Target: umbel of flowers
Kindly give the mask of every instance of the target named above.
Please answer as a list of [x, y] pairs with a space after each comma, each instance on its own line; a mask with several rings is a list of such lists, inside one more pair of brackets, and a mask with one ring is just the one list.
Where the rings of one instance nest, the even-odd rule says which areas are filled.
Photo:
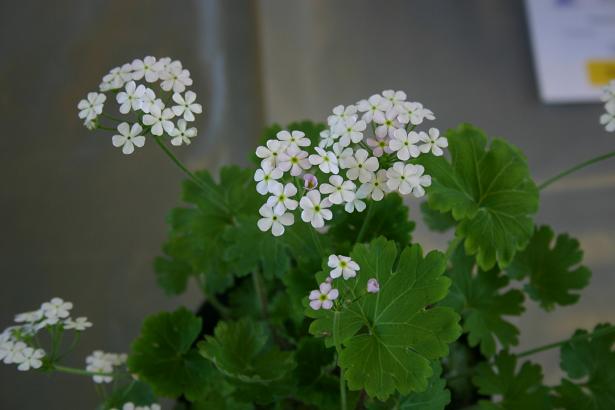
[[317, 146], [302, 132], [297, 130], [283, 130], [256, 150], [256, 155], [263, 161], [254, 176], [257, 193], [269, 197], [259, 211], [262, 217], [257, 224], [262, 231], [270, 230], [274, 236], [281, 236], [287, 227], [295, 222], [295, 211], [300, 212], [301, 219], [315, 228], [321, 228], [333, 217], [332, 206], [340, 206], [348, 213], [364, 211], [368, 200], [381, 201], [388, 192], [397, 192], [402, 195], [411, 194], [418, 198], [425, 194], [425, 187], [431, 186], [431, 179], [422, 165], [413, 164], [412, 160], [422, 155], [442, 156], [448, 141], [434, 127], [425, 131], [416, 129], [426, 120], [435, 120], [434, 114], [420, 103], [408, 101], [404, 91], [385, 90], [353, 105], [337, 105], [327, 120], [328, 128], [321, 132]]
[[[78, 103], [79, 115], [88, 129], [101, 129], [114, 132], [111, 143], [116, 147], [121, 148], [124, 154], [132, 154], [136, 148], [143, 147], [148, 137], [169, 139], [173, 146], [188, 145], [197, 134], [197, 129], [189, 125], [195, 120], [195, 114], [202, 114], [202, 106], [196, 102], [196, 94], [186, 88], [193, 84], [189, 70], [185, 69], [180, 61], [166, 57], [158, 59], [151, 55], [114, 68], [102, 78], [98, 92], [89, 92], [87, 97]], [[121, 116], [104, 111], [108, 96], [117, 102], [117, 110]], [[111, 126], [103, 124], [103, 120], [109, 122]]]

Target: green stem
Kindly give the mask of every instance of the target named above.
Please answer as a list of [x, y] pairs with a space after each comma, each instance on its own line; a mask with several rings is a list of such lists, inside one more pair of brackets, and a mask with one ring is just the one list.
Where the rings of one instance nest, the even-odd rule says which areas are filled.
[[557, 342], [545, 345], [535, 348], [527, 350], [523, 352], [517, 354], [517, 357], [523, 357], [562, 346], [563, 345], [570, 342], [574, 342], [586, 339], [591, 337], [592, 338], [604, 336], [614, 331], [615, 331], [615, 324], [607, 327], [603, 328], [592, 333], [583, 334], [579, 335]]
[[311, 227], [310, 230], [313, 242], [320, 257], [324, 257], [324, 251], [319, 237], [317, 236], [319, 235], [315, 228]]
[[254, 270], [252, 273], [253, 284], [258, 301], [261, 315], [262, 319], [266, 320], [268, 316], [268, 307], [267, 296], [263, 287], [261, 277], [258, 271]]
[[54, 365], [53, 370], [64, 373], [77, 375], [88, 376], [107, 376], [112, 377], [121, 375], [117, 373], [93, 372], [82, 369], [63, 366], [58, 365]]
[[374, 204], [372, 203], [368, 203], [368, 208], [367, 213], [360, 230], [358, 234], [356, 242], [359, 243], [361, 242], [364, 236], [370, 221], [373, 215], [374, 208]]
[[343, 410], [347, 410], [347, 395], [345, 382], [344, 375], [344, 371], [343, 367], [339, 366], [340, 370], [340, 409]]
[[615, 156], [615, 151], [613, 151], [608, 153], [588, 160], [574, 166], [548, 179], [542, 183], [538, 186], [539, 190], [542, 190], [560, 179], [577, 171], [595, 163], [602, 161]]
[[106, 118], [110, 120], [118, 122], [118, 123], [125, 122], [124, 120], [116, 118], [103, 112], [102, 114], [101, 112], [101, 116]]
[[158, 145], [163, 151], [187, 176], [191, 178], [194, 183], [198, 186], [210, 197], [209, 200], [216, 206], [221, 210], [226, 213], [228, 212], [227, 208], [224, 204], [224, 202], [219, 198], [219, 194], [215, 191], [216, 190], [203, 180], [199, 178], [188, 169], [167, 147], [163, 142], [159, 136], [154, 136], [155, 141]]
[[116, 132], [118, 131], [114, 128], [108, 127], [99, 124], [96, 126], [99, 130], [100, 129], [108, 131]]
[[218, 312], [225, 319], [227, 319], [231, 317], [231, 312], [229, 308], [224, 305], [219, 301], [215, 295], [206, 295], [206, 301], [208, 301]]
[[333, 339], [334, 343], [337, 353], [337, 363], [340, 370], [340, 410], [347, 410], [347, 399], [346, 386], [344, 376], [344, 370], [339, 361], [340, 356], [341, 352], [341, 344], [339, 339], [340, 311], [335, 311], [333, 319]]

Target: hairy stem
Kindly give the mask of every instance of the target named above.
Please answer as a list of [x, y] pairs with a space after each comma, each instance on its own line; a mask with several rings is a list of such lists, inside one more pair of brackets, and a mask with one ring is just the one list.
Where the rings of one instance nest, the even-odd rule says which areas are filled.
[[373, 203], [369, 203], [367, 213], [360, 230], [358, 234], [356, 242], [359, 243], [361, 242], [367, 230], [367, 227], [373, 215], [374, 205]]
[[157, 144], [170, 159], [198, 186], [209, 196], [209, 200], [217, 207], [227, 214], [228, 210], [220, 196], [212, 186], [203, 180], [199, 178], [194, 174], [171, 152], [160, 138], [159, 136], [153, 136]]
[[615, 156], [615, 150], [606, 154], [599, 156], [593, 158], [576, 165], [548, 179], [542, 183], [538, 186], [539, 190], [542, 190], [560, 179], [565, 177], [590, 165], [597, 163]]
[[107, 376], [112, 377], [120, 375], [119, 373], [93, 372], [82, 369], [63, 366], [58, 365], [54, 365], [53, 370], [63, 373], [78, 375], [94, 377], [92, 376]]
[[590, 333], [574, 336], [570, 338], [557, 342], [541, 346], [518, 353], [516, 357], [523, 357], [535, 354], [544, 351], [556, 348], [561, 346], [567, 343], [572, 342], [583, 340], [589, 338], [601, 337], [611, 333], [615, 331], [615, 325], [612, 325], [596, 331], [592, 333]]

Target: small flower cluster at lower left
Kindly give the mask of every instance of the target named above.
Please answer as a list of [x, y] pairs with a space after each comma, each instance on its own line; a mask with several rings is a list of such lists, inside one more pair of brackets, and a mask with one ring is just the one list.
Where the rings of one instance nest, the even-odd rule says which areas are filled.
[[[100, 129], [117, 132], [112, 136], [112, 144], [121, 149], [124, 154], [132, 154], [136, 148], [144, 147], [146, 137], [161, 138], [167, 135], [172, 146], [189, 145], [197, 133], [197, 128], [188, 126], [195, 120], [195, 114], [202, 114], [202, 105], [196, 102], [196, 94], [186, 88], [193, 83], [188, 70], [183, 67], [181, 62], [167, 57], [158, 59], [149, 55], [143, 59], [136, 59], [113, 69], [104, 76], [99, 87], [101, 93], [91, 92], [77, 104], [79, 118], [84, 119], [84, 124], [89, 130]], [[118, 118], [115, 113], [104, 112], [108, 92], [117, 100], [117, 110], [122, 117]], [[101, 117], [112, 123], [113, 127], [101, 124]]]
[[[56, 297], [42, 304], [39, 309], [15, 315], [16, 324], [5, 329], [0, 335], [0, 360], [7, 364], [17, 364], [20, 371], [24, 371], [41, 368], [48, 357], [47, 352], [38, 344], [37, 334], [46, 328], [52, 336], [64, 330], [73, 330], [79, 332], [91, 327], [92, 323], [85, 317], [72, 318], [70, 314], [73, 304]], [[51, 352], [52, 359], [56, 352]]]
[[333, 280], [342, 277], [346, 280], [356, 277], [357, 273], [360, 269], [360, 266], [348, 256], [331, 254], [328, 259], [328, 266], [331, 270], [326, 280], [319, 285], [319, 289], [311, 291], [309, 295], [309, 306], [315, 310], [323, 309], [328, 310], [333, 308], [335, 300], [339, 298], [339, 290], [332, 287]]

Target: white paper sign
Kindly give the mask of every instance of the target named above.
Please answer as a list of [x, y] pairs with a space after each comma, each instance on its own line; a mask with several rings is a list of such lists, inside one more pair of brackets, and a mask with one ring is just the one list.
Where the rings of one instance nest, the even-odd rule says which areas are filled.
[[534, 62], [541, 99], [548, 103], [593, 102], [599, 101], [601, 87], [615, 77], [615, 0], [526, 0], [526, 7], [533, 50]]

